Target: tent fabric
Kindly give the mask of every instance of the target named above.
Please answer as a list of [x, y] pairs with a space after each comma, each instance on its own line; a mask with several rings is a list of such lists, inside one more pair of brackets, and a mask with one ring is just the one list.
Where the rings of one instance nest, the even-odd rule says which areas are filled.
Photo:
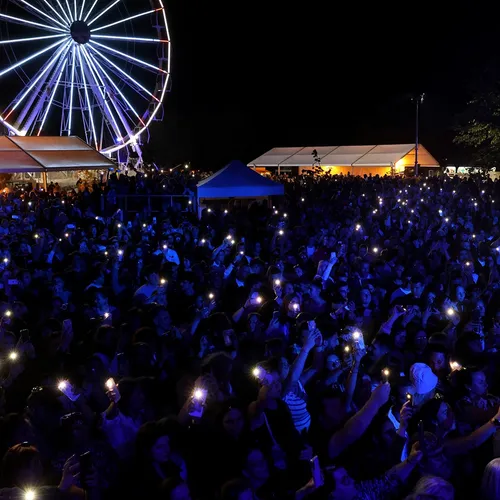
[[322, 158], [331, 153], [338, 147], [304, 147], [299, 151], [292, 156], [283, 161], [280, 165], [283, 166], [314, 166], [314, 161], [313, 152], [316, 151], [316, 153], [319, 158]]
[[268, 179], [251, 169], [241, 162], [235, 160], [208, 178], [197, 184], [197, 194], [198, 198], [245, 198], [264, 197], [284, 194], [284, 186]]
[[[316, 150], [322, 167], [388, 167], [397, 163], [401, 167], [414, 165], [415, 149], [415, 144], [393, 144], [388, 145], [346, 146], [305, 147], [297, 148], [275, 148], [257, 158], [248, 164], [253, 167], [288, 167], [292, 166], [301, 167], [313, 167], [313, 151]], [[421, 167], [439, 167], [439, 162], [420, 144], [418, 161]]]
[[354, 166], [385, 166], [394, 164], [410, 152], [415, 147], [414, 144], [404, 144], [400, 145], [380, 145], [376, 146], [352, 164]]
[[0, 136], [0, 173], [43, 172], [74, 170], [107, 170], [115, 167], [114, 162], [98, 152], [79, 138], [74, 136], [59, 137]]
[[301, 150], [305, 148], [297, 147], [293, 148], [275, 148], [266, 153], [249, 164], [249, 165], [264, 166], [262, 167], [271, 166], [277, 166], [301, 151]]

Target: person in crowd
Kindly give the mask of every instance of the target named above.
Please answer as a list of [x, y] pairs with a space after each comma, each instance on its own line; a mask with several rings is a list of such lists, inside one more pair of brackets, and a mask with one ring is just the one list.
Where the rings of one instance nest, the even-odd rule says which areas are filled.
[[[0, 193], [0, 437], [2, 461], [0, 496], [11, 498], [57, 498], [209, 500], [332, 499], [488, 499], [497, 498], [500, 414], [500, 183], [480, 176], [412, 178], [329, 175], [274, 176], [285, 187], [286, 197], [221, 205], [214, 201], [197, 212], [189, 196], [206, 174], [188, 169], [148, 168], [133, 175], [117, 173], [91, 183], [81, 179], [74, 189], [52, 183], [47, 191], [8, 184]], [[157, 197], [157, 203], [122, 204], [127, 194], [178, 194], [180, 198]]]

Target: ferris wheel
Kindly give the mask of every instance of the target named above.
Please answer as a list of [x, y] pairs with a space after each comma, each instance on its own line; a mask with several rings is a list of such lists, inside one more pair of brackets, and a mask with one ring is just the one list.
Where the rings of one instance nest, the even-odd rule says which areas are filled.
[[11, 133], [17, 135], [79, 135], [103, 154], [120, 156], [132, 150], [141, 155], [141, 146], [149, 137], [149, 127], [153, 121], [163, 119], [163, 103], [170, 84], [170, 65], [171, 45], [164, 0], [7, 0], [0, 8], [0, 43], [8, 57], [0, 57], [0, 122]]

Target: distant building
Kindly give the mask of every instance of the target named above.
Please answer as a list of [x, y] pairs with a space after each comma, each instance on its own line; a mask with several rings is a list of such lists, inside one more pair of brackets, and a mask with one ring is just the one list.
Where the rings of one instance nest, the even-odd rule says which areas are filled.
[[[415, 144], [396, 144], [392, 145], [344, 146], [314, 147], [294, 147], [274, 148], [249, 163], [248, 166], [261, 170], [276, 168], [280, 172], [295, 172], [297, 168], [299, 174], [318, 166], [332, 174], [357, 175], [362, 176], [366, 174], [378, 175], [403, 174], [406, 168], [414, 168], [415, 158]], [[439, 169], [439, 162], [420, 144], [418, 150], [418, 161], [420, 168], [429, 169]]]

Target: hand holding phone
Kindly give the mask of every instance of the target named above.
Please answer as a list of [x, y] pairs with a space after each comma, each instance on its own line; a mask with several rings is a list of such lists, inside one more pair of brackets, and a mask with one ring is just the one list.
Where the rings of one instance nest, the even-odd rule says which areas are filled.
[[324, 485], [324, 481], [319, 461], [318, 456], [314, 456], [310, 461], [311, 470], [312, 478], [315, 488], [318, 488]]
[[71, 383], [67, 380], [63, 380], [58, 384], [58, 388], [70, 401], [74, 402], [78, 400], [80, 396], [80, 394], [76, 394], [75, 390]]
[[201, 418], [203, 414], [206, 401], [208, 393], [207, 390], [200, 388], [196, 388], [193, 392], [191, 403], [191, 408], [189, 414], [192, 417], [197, 418]]

